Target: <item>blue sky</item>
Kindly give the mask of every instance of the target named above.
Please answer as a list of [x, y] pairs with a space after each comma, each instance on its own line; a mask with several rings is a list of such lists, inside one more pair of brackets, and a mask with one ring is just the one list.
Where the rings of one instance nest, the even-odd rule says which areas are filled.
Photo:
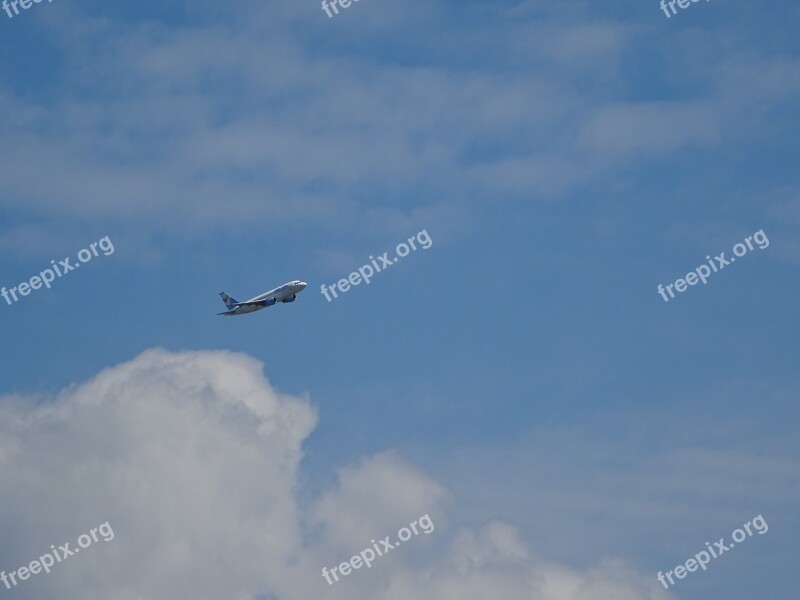
[[[297, 501], [306, 505], [337, 484], [337, 470], [390, 450], [452, 492], [451, 526], [476, 527], [494, 518], [513, 525], [542, 557], [582, 570], [610, 556], [624, 559], [651, 580], [761, 512], [771, 529], [673, 589], [676, 598], [790, 596], [798, 553], [797, 317], [800, 211], [797, 168], [800, 83], [797, 31], [800, 10], [795, 3], [698, 2], [668, 20], [654, 2], [439, 2], [424, 6], [361, 0], [330, 20], [316, 3], [168, 2], [159, 5], [55, 0], [0, 22], [3, 176], [0, 180], [0, 284], [11, 287], [108, 234], [116, 249], [10, 307], [1, 302], [3, 394], [22, 394], [29, 409], [150, 348], [241, 351], [264, 363], [264, 374], [278, 391], [309, 399], [319, 420], [303, 445]], [[434, 241], [332, 303], [318, 291], [424, 228]], [[771, 242], [665, 304], [656, 291], [761, 228]], [[237, 319], [218, 318], [220, 290], [245, 299], [295, 277], [310, 282], [298, 302]], [[4, 565], [18, 555], [4, 547]]]

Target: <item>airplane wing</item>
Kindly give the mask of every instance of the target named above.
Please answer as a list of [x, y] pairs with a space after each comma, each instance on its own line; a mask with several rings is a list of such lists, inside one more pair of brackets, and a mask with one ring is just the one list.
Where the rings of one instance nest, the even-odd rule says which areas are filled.
[[277, 302], [275, 298], [270, 298], [262, 300], [254, 301], [249, 301], [236, 303], [236, 306], [260, 306], [265, 307], [273, 305]]
[[235, 310], [241, 307], [247, 306], [266, 307], [272, 306], [277, 303], [277, 299], [273, 297], [268, 299], [240, 302], [233, 302], [229, 304], [230, 310], [225, 312], [217, 313], [217, 315], [233, 315], [240, 314]]

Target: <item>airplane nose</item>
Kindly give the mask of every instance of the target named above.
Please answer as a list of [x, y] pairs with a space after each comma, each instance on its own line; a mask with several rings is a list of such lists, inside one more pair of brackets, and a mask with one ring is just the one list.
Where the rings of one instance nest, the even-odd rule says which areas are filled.
[[307, 283], [305, 282], [300, 282], [299, 284], [301, 288], [301, 290], [306, 288], [307, 287]]

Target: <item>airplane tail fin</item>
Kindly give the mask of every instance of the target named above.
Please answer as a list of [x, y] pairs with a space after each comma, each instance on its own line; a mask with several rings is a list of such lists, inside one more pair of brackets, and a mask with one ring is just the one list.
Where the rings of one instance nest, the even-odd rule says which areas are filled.
[[220, 296], [222, 300], [228, 309], [228, 310], [232, 310], [234, 308], [239, 304], [237, 300], [233, 298], [226, 293], [221, 291]]

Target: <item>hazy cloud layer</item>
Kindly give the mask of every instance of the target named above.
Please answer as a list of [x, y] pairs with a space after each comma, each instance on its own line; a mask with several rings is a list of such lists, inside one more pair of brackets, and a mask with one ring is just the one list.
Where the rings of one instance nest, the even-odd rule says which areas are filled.
[[[214, 16], [218, 9], [198, 4], [189, 24], [176, 29], [161, 22], [92, 18], [74, 9], [68, 19], [51, 23], [50, 40], [66, 57], [51, 73], [57, 102], [8, 89], [0, 95], [0, 107], [9, 116], [0, 133], [6, 175], [0, 183], [0, 204], [33, 218], [128, 219], [153, 225], [175, 222], [211, 227], [245, 223], [311, 223], [342, 227], [358, 223], [382, 226], [385, 208], [448, 214], [452, 205], [479, 205], [509, 198], [558, 198], [600, 176], [681, 152], [720, 148], [733, 141], [771, 138], [780, 132], [780, 110], [796, 105], [800, 84], [796, 60], [784, 55], [725, 51], [732, 41], [723, 28], [699, 39], [690, 32], [671, 32], [669, 39], [639, 26], [576, 12], [568, 17], [532, 4], [492, 12], [469, 6], [467, 18], [455, 22], [446, 7], [410, 10], [391, 5], [361, 6], [334, 23], [310, 10], [243, 3], [236, 15]], [[644, 76], [630, 66], [644, 43], [664, 64], [647, 99], [630, 93]], [[702, 61], [676, 63], [701, 47]], [[436, 25], [446, 21], [451, 30], [443, 40]], [[374, 55], [378, 38], [388, 45], [379, 57]], [[281, 30], [295, 25], [294, 36]]]

